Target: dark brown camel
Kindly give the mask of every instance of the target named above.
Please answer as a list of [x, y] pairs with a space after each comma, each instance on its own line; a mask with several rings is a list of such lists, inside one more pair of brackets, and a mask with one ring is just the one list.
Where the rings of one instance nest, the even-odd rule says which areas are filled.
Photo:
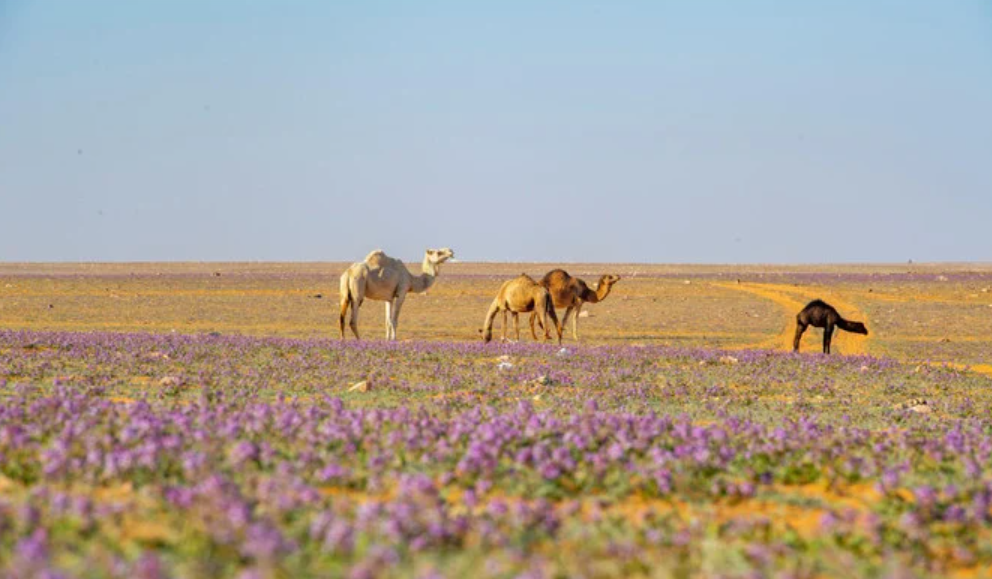
[[[570, 276], [567, 272], [561, 269], [554, 269], [546, 274], [540, 281], [540, 285], [548, 289], [553, 299], [554, 306], [558, 308], [566, 308], [559, 331], [561, 333], [571, 316], [573, 321], [573, 338], [578, 341], [577, 330], [578, 319], [584, 303], [597, 303], [605, 299], [610, 293], [612, 286], [620, 280], [620, 276], [610, 274], [601, 276], [595, 290], [590, 289], [584, 281], [578, 278]], [[532, 334], [536, 340], [535, 321], [540, 325], [541, 320], [532, 314], [530, 320]]]
[[823, 346], [823, 352], [829, 355], [832, 335], [835, 327], [849, 332], [868, 335], [868, 331], [865, 325], [860, 322], [849, 321], [842, 318], [835, 308], [818, 299], [808, 303], [797, 316], [797, 327], [794, 340], [794, 351], [799, 351], [801, 338], [807, 327], [812, 326], [824, 329]]

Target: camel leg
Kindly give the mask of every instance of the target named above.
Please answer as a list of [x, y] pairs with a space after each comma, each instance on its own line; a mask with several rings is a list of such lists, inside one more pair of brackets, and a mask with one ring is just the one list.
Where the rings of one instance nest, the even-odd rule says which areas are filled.
[[400, 314], [401, 308], [405, 300], [405, 296], [397, 296], [393, 302], [391, 323], [392, 333], [391, 339], [395, 341], [397, 338], [398, 321]]
[[[546, 314], [543, 318], [541, 326], [545, 333], [545, 340], [551, 339], [551, 328], [548, 324], [547, 316]], [[555, 310], [553, 303], [548, 309], [551, 315], [551, 320], [553, 320], [555, 324], [555, 328], [557, 331], [557, 320], [554, 314]]]
[[349, 279], [348, 287], [348, 291], [350, 299], [351, 315], [349, 325], [352, 331], [355, 336], [356, 340], [360, 340], [358, 325], [359, 311], [366, 294], [366, 283], [363, 277]]
[[520, 340], [519, 317], [519, 312], [512, 312], [512, 315], [515, 333], [515, 339], [518, 343]]
[[797, 326], [796, 330], [793, 344], [794, 352], [799, 352], [800, 342], [803, 334], [807, 328], [807, 325], [797, 321]]
[[351, 299], [346, 295], [342, 297], [340, 307], [339, 326], [341, 339], [344, 340], [345, 338], [345, 329], [346, 323], [345, 319], [347, 315]]
[[358, 320], [360, 307], [360, 303], [357, 299], [352, 299], [351, 308], [351, 315], [349, 325], [356, 339], [356, 340], [360, 340], [360, 337], [358, 329]]
[[[551, 323], [553, 324], [557, 334], [557, 341], [558, 345], [561, 345], [564, 324], [559, 322], [556, 315], [555, 308], [552, 306], [546, 309], [547, 317], [550, 317]], [[546, 335], [549, 327], [547, 321], [547, 320], [545, 320], [545, 323]], [[546, 337], [550, 338], [550, 334]]]
[[339, 326], [341, 339], [345, 340], [345, 333], [346, 317], [348, 313], [348, 309], [352, 304], [352, 297], [350, 292], [351, 282], [350, 275], [346, 272], [340, 277], [339, 288], [339, 303], [340, 307]]
[[391, 329], [392, 319], [392, 301], [385, 301], [385, 339], [387, 340], [391, 339], [392, 335]]
[[830, 350], [832, 334], [834, 329], [833, 325], [829, 324], [824, 328], [823, 343], [823, 350], [824, 354], [830, 354]]
[[576, 307], [573, 313], [572, 321], [573, 323], [573, 338], [578, 342], [577, 327], [579, 317], [582, 307], [583, 303], [581, 301]]
[[540, 339], [535, 330], [535, 324], [544, 334], [544, 338], [546, 341], [550, 337], [547, 325], [547, 315], [538, 313], [536, 307], [535, 310], [531, 315], [532, 338], [536, 341]]
[[567, 324], [569, 319], [574, 313], [574, 307], [569, 305], [566, 309], [565, 313], [560, 322], [561, 327], [562, 331]]
[[508, 311], [505, 309], [503, 309], [502, 314], [501, 338], [501, 342], [507, 342], [508, 315]]

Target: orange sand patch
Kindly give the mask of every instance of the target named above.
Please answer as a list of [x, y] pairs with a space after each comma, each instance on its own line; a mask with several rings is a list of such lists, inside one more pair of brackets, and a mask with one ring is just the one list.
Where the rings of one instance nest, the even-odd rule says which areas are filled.
[[811, 538], [820, 534], [820, 522], [826, 510], [821, 508], [807, 508], [770, 501], [752, 499], [733, 503], [717, 503], [712, 508], [712, 517], [721, 522], [727, 522], [735, 520], [767, 519], [772, 527], [783, 530], [790, 529], [806, 538]]
[[[738, 519], [769, 519], [773, 527], [790, 528], [804, 536], [811, 537], [818, 535], [821, 517], [829, 510], [850, 509], [860, 513], [866, 513], [884, 497], [871, 484], [848, 485], [832, 489], [825, 483], [819, 482], [803, 485], [778, 485], [769, 490], [778, 498], [721, 499], [706, 503], [690, 503], [685, 501], [644, 497], [632, 495], [602, 508], [599, 512], [618, 514], [631, 521], [641, 521], [650, 513], [663, 514], [674, 513], [683, 518], [711, 519], [723, 523]], [[895, 494], [905, 501], [912, 501], [913, 497], [907, 489], [899, 489]], [[584, 501], [582, 510], [584, 514], [596, 511], [590, 499], [587, 505]], [[821, 504], [806, 506], [791, 504], [790, 498], [800, 502], [814, 501]]]
[[975, 364], [971, 365], [956, 363], [947, 363], [948, 366], [961, 370], [968, 370], [989, 376], [992, 376], [992, 364]]
[[956, 299], [946, 294], [930, 294], [919, 292], [909, 292], [905, 294], [888, 293], [877, 291], [869, 292], [865, 291], [850, 293], [856, 293], [861, 298], [866, 300], [890, 303], [903, 303], [922, 302], [946, 304], [971, 306], [982, 303], [982, 298], [978, 297], [965, 299]]
[[133, 485], [129, 482], [113, 486], [101, 487], [93, 488], [93, 497], [100, 501], [122, 501], [130, 499], [134, 496], [134, 490]]
[[[791, 495], [796, 498], [817, 500], [832, 507], [850, 508], [861, 511], [866, 510], [884, 499], [884, 495], [872, 484], [864, 483], [835, 485], [831, 487], [827, 482], [816, 482], [802, 485], [777, 485], [773, 488], [776, 493], [787, 497]], [[906, 502], [914, 502], [913, 494], [907, 489], [901, 488], [893, 491], [894, 495]]]
[[121, 529], [121, 534], [123, 538], [136, 541], [143, 543], [174, 543], [177, 539], [178, 530], [163, 523], [142, 519], [137, 519], [128, 517], [122, 524]]
[[970, 367], [971, 370], [977, 372], [987, 375], [992, 376], [992, 364], [977, 364]]
[[433, 400], [442, 400], [454, 398], [462, 396], [467, 396], [472, 394], [472, 390], [459, 390], [455, 391], [437, 394], [430, 397]]
[[112, 397], [109, 397], [108, 400], [115, 403], [128, 404], [136, 402], [136, 400], [132, 398], [128, 397], [120, 396], [116, 396]]
[[977, 565], [954, 569], [954, 568], [948, 570], [948, 577], [955, 579], [964, 579], [985, 578], [992, 577], [992, 566], [978, 566]]
[[902, 342], [921, 343], [932, 343], [944, 341], [950, 342], [971, 343], [982, 343], [990, 341], [990, 338], [986, 336], [973, 336], [951, 335], [945, 335], [940, 337], [926, 336], [898, 336], [898, 340]]
[[[642, 523], [650, 516], [674, 515], [686, 520], [696, 519], [714, 521], [721, 524], [736, 520], [767, 520], [772, 527], [781, 530], [790, 529], [807, 538], [819, 536], [821, 517], [830, 510], [850, 509], [860, 513], [868, 513], [872, 506], [882, 500], [883, 496], [870, 484], [845, 485], [831, 488], [823, 481], [804, 485], [778, 485], [762, 492], [763, 496], [747, 499], [724, 498], [706, 502], [690, 502], [676, 498], [647, 497], [634, 494], [615, 500], [593, 495], [586, 495], [574, 498], [578, 501], [578, 513], [586, 522], [596, 518], [617, 516], [634, 523]], [[489, 502], [514, 498], [499, 492], [489, 492], [471, 511], [478, 513], [484, 512]], [[462, 504], [463, 490], [459, 488], [441, 489], [443, 498], [456, 509]], [[371, 499], [362, 492], [334, 492], [364, 501]], [[912, 501], [913, 497], [907, 489], [899, 489], [895, 494], [905, 501]], [[566, 500], [555, 503], [555, 509], [566, 509], [574, 500]], [[794, 503], [820, 503], [803, 505]]]
[[370, 492], [366, 490], [361, 490], [335, 486], [324, 486], [317, 489], [320, 494], [325, 497], [339, 498], [346, 499], [361, 504], [373, 501], [385, 501], [390, 500], [396, 496], [395, 489], [389, 489], [379, 492]]
[[0, 494], [5, 494], [10, 492], [15, 489], [20, 487], [20, 485], [12, 481], [4, 475], [0, 474]]

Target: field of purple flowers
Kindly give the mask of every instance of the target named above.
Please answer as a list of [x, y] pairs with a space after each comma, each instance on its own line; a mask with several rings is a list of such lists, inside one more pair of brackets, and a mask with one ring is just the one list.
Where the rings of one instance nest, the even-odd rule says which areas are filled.
[[[865, 357], [653, 347], [593, 347], [429, 342], [386, 343], [225, 336], [0, 331], [0, 575], [12, 577], [339, 577], [752, 576], [810, 577], [976, 575], [992, 566], [992, 477], [986, 471], [992, 451], [990, 378], [965, 371]], [[349, 387], [366, 380], [366, 392]]]

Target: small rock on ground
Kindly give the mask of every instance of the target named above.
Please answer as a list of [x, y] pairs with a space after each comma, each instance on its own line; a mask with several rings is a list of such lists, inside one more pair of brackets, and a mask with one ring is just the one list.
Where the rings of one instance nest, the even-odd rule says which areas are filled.
[[933, 412], [933, 408], [928, 403], [927, 399], [911, 399], [909, 401], [895, 405], [894, 410], [907, 410], [919, 413], [929, 413]]
[[371, 390], [371, 386], [368, 380], [364, 380], [356, 383], [351, 386], [348, 390], [348, 392], [367, 392]]

